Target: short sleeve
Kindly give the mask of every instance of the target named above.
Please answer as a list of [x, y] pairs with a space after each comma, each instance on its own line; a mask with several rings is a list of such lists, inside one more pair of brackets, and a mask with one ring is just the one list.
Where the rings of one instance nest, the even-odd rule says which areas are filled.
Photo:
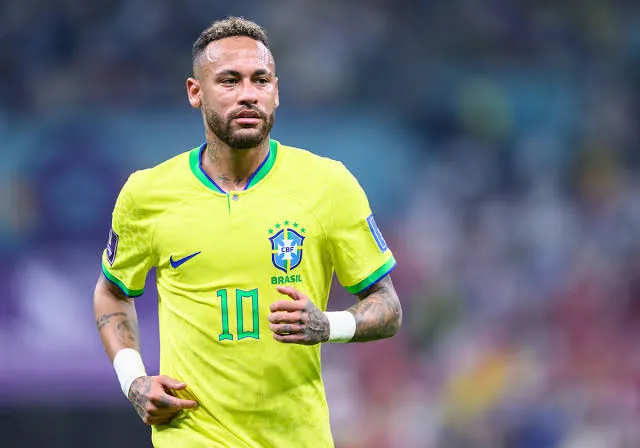
[[340, 162], [332, 189], [330, 225], [327, 229], [330, 255], [339, 281], [351, 294], [357, 294], [365, 290], [393, 270], [396, 265], [393, 255], [376, 224], [365, 193], [353, 175]]
[[127, 181], [120, 192], [113, 210], [111, 227], [108, 238], [107, 245], [102, 256], [102, 270], [107, 279], [118, 286], [128, 297], [136, 297], [143, 294], [146, 277], [152, 265], [151, 256], [151, 240], [148, 220], [135, 199], [135, 172]]

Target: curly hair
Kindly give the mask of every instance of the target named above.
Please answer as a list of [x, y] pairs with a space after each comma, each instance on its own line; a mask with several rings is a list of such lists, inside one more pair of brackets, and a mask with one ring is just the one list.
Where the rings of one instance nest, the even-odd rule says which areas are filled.
[[232, 16], [225, 19], [215, 21], [214, 23], [202, 32], [193, 45], [192, 52], [192, 58], [194, 67], [209, 43], [229, 37], [242, 36], [251, 38], [264, 44], [266, 48], [270, 51], [270, 45], [266, 33], [263, 28], [254, 22], [241, 17], [236, 17]]

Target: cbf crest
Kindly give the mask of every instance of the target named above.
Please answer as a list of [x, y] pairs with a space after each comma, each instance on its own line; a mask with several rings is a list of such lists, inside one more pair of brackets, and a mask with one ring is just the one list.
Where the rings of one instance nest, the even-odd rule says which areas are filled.
[[277, 223], [273, 227], [269, 229], [269, 234], [274, 235], [268, 238], [271, 242], [272, 254], [272, 262], [275, 267], [288, 274], [292, 270], [299, 266], [302, 259], [305, 236], [306, 229], [296, 222], [291, 223], [286, 219], [283, 224]]

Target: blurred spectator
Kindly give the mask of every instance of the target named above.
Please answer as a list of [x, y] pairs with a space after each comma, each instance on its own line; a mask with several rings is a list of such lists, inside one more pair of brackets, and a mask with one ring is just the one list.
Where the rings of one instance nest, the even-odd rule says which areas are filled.
[[[327, 347], [325, 374], [336, 440], [339, 447], [502, 448], [639, 447], [640, 352], [635, 346], [640, 326], [640, 132], [640, 3], [632, 1], [510, 2], [506, 0], [301, 2], [286, 0], [264, 3], [240, 1], [232, 5], [197, 1], [25, 1], [0, 3], [0, 130], [2, 162], [0, 173], [0, 280], [5, 286], [0, 301], [0, 380], [9, 385], [55, 372], [52, 385], [62, 387], [70, 365], [85, 378], [100, 378], [101, 388], [76, 388], [77, 400], [96, 404], [116, 393], [116, 383], [97, 344], [88, 307], [115, 195], [129, 173], [198, 144], [197, 118], [185, 103], [184, 78], [191, 73], [190, 44], [211, 20], [229, 14], [245, 15], [264, 25], [271, 37], [281, 83], [283, 126], [273, 137], [344, 160], [367, 189], [382, 228], [400, 264], [393, 276], [405, 304], [405, 324], [398, 338], [368, 346]], [[29, 398], [19, 388], [5, 387], [0, 402], [57, 402], [54, 386], [48, 393]], [[143, 341], [155, 339], [152, 297], [145, 297], [147, 318], [142, 314]], [[70, 318], [85, 313], [88, 325], [70, 329]], [[351, 300], [335, 287], [330, 306]]]

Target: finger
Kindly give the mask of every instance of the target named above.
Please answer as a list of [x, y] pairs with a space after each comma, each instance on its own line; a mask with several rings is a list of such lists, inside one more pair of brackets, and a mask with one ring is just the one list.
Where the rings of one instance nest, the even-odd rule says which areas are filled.
[[299, 311], [295, 311], [291, 312], [277, 312], [269, 314], [268, 317], [269, 322], [274, 323], [298, 323], [302, 321], [302, 313]]
[[190, 409], [197, 408], [199, 404], [198, 403], [197, 401], [193, 400], [180, 399], [178, 398], [172, 397], [172, 407], [176, 409]]
[[162, 420], [163, 419], [167, 419], [169, 420], [173, 418], [181, 412], [183, 412], [184, 411], [173, 409], [164, 409], [164, 410], [146, 414], [149, 420], [154, 421]]
[[291, 312], [296, 311], [300, 311], [304, 309], [306, 304], [305, 302], [299, 301], [284, 300], [275, 302], [270, 305], [270, 312], [283, 311]]
[[187, 387], [186, 383], [183, 382], [165, 375], [161, 375], [157, 377], [157, 381], [164, 386], [168, 387], [168, 388], [176, 390], [180, 390], [185, 388]]
[[[172, 397], [167, 394], [164, 394], [156, 398], [152, 398], [151, 401], [158, 409], [169, 409], [173, 412], [174, 408], [175, 408], [174, 404], [172, 400]], [[150, 409], [149, 412], [153, 412]]]
[[178, 411], [174, 410], [172, 413], [166, 414], [155, 414], [147, 413], [142, 416], [143, 423], [150, 425], [161, 424], [166, 424], [178, 414]]
[[194, 408], [198, 406], [197, 402], [193, 400], [188, 400], [177, 398], [167, 394], [165, 394], [152, 400], [153, 404], [155, 404], [158, 408], [181, 409], [187, 409]]
[[280, 342], [285, 343], [296, 343], [300, 344], [306, 342], [306, 336], [301, 333], [297, 333], [285, 335], [281, 335], [273, 332], [274, 339]]
[[150, 412], [147, 413], [150, 417], [155, 418], [159, 418], [170, 417], [175, 415], [181, 410], [171, 407], [169, 408], [157, 408], [157, 410]]
[[305, 330], [305, 325], [295, 324], [270, 324], [269, 326], [271, 330], [275, 333], [280, 334], [292, 334], [299, 333]]
[[307, 299], [307, 298], [304, 294], [293, 287], [287, 286], [277, 286], [276, 289], [279, 293], [284, 294], [290, 297], [294, 300], [300, 300]]
[[150, 425], [157, 426], [162, 426], [167, 425], [171, 422], [172, 418], [163, 418], [163, 419], [156, 421], [151, 422]]
[[160, 417], [156, 416], [151, 416], [147, 417], [145, 422], [146, 424], [155, 425], [164, 425], [169, 424], [174, 417], [175, 417], [176, 413], [173, 413], [173, 414], [165, 416]]

